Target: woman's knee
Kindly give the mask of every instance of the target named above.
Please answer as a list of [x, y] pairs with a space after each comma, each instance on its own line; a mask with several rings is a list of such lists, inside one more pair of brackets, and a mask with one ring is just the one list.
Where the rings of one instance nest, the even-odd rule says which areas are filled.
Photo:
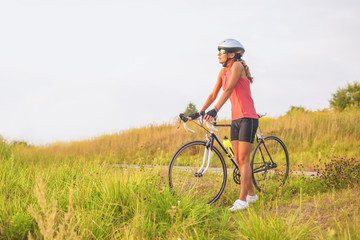
[[241, 155], [237, 157], [237, 161], [239, 165], [242, 165], [249, 164], [250, 160], [250, 157], [245, 155]]

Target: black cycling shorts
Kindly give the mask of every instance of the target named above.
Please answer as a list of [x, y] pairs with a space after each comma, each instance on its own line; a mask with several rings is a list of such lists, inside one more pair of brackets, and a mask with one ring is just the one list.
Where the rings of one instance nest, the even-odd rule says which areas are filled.
[[242, 141], [252, 143], [254, 142], [255, 135], [258, 127], [258, 119], [248, 118], [240, 118], [242, 119], [233, 120], [231, 124], [231, 141]]

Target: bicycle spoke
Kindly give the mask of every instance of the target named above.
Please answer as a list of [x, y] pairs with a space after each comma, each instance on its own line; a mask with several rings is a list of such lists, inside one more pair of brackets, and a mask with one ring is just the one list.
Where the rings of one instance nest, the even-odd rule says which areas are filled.
[[[207, 203], [211, 203], [217, 200], [224, 189], [226, 181], [226, 167], [221, 155], [217, 150], [212, 150], [209, 169], [205, 172], [203, 171], [206, 167], [208, 163], [207, 154], [204, 156], [204, 152], [206, 148], [206, 143], [201, 141], [196, 141], [183, 146], [174, 156], [171, 162], [169, 170], [169, 176], [170, 186], [178, 196], [189, 196], [194, 199], [198, 199]], [[201, 174], [195, 174], [201, 169]]]

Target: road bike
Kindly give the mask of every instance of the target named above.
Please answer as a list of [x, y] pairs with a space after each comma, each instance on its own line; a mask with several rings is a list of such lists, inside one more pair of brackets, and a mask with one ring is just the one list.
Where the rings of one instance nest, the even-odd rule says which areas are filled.
[[[204, 121], [202, 118], [197, 122], [191, 121], [206, 131], [205, 140], [190, 141], [179, 148], [173, 156], [169, 165], [168, 178], [170, 188], [174, 194], [181, 195], [189, 195], [194, 198], [199, 198], [208, 204], [212, 204], [218, 200], [222, 194], [226, 185], [228, 172], [232, 171], [234, 183], [241, 184], [241, 178], [239, 169], [234, 157], [231, 153], [232, 149], [225, 147], [216, 134], [219, 130], [215, 127], [229, 127], [232, 125], [226, 124], [217, 124], [216, 119], [212, 123]], [[273, 189], [282, 186], [286, 181], [289, 171], [289, 155], [286, 147], [282, 140], [275, 136], [268, 136], [264, 137], [259, 127], [256, 133], [256, 145], [251, 156], [252, 181], [257, 190], [263, 192], [269, 192]], [[188, 118], [180, 113], [180, 124], [184, 121], [184, 126], [187, 131], [195, 133], [195, 131], [187, 127]], [[229, 158], [234, 167], [228, 168], [223, 157]], [[220, 152], [213, 144], [217, 142], [224, 153]], [[258, 115], [259, 119], [264, 116]]]

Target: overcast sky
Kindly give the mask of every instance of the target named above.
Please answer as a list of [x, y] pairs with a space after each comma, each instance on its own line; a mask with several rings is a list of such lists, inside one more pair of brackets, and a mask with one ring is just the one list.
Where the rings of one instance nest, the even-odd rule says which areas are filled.
[[[155, 123], [169, 122], [185, 109], [190, 100], [200, 109], [213, 87], [221, 67], [217, 57], [217, 43], [226, 38], [236, 38], [246, 47], [245, 58], [253, 75], [252, 94], [257, 111], [274, 117], [284, 114], [292, 104], [314, 110], [330, 107], [328, 101], [337, 89], [355, 81], [360, 81], [360, 2], [356, 0], [349, 1], [329, 0], [295, 0], [290, 1], [254, 0], [249, 1], [189, 0], [173, 1], [167, 0], [119, 1], [105, 0], [64, 0], [60, 1], [44, 0], [0, 1], [0, 135], [11, 140], [23, 140], [33, 144], [47, 144], [52, 142], [81, 140]], [[230, 102], [219, 113], [220, 118], [230, 118]]]

